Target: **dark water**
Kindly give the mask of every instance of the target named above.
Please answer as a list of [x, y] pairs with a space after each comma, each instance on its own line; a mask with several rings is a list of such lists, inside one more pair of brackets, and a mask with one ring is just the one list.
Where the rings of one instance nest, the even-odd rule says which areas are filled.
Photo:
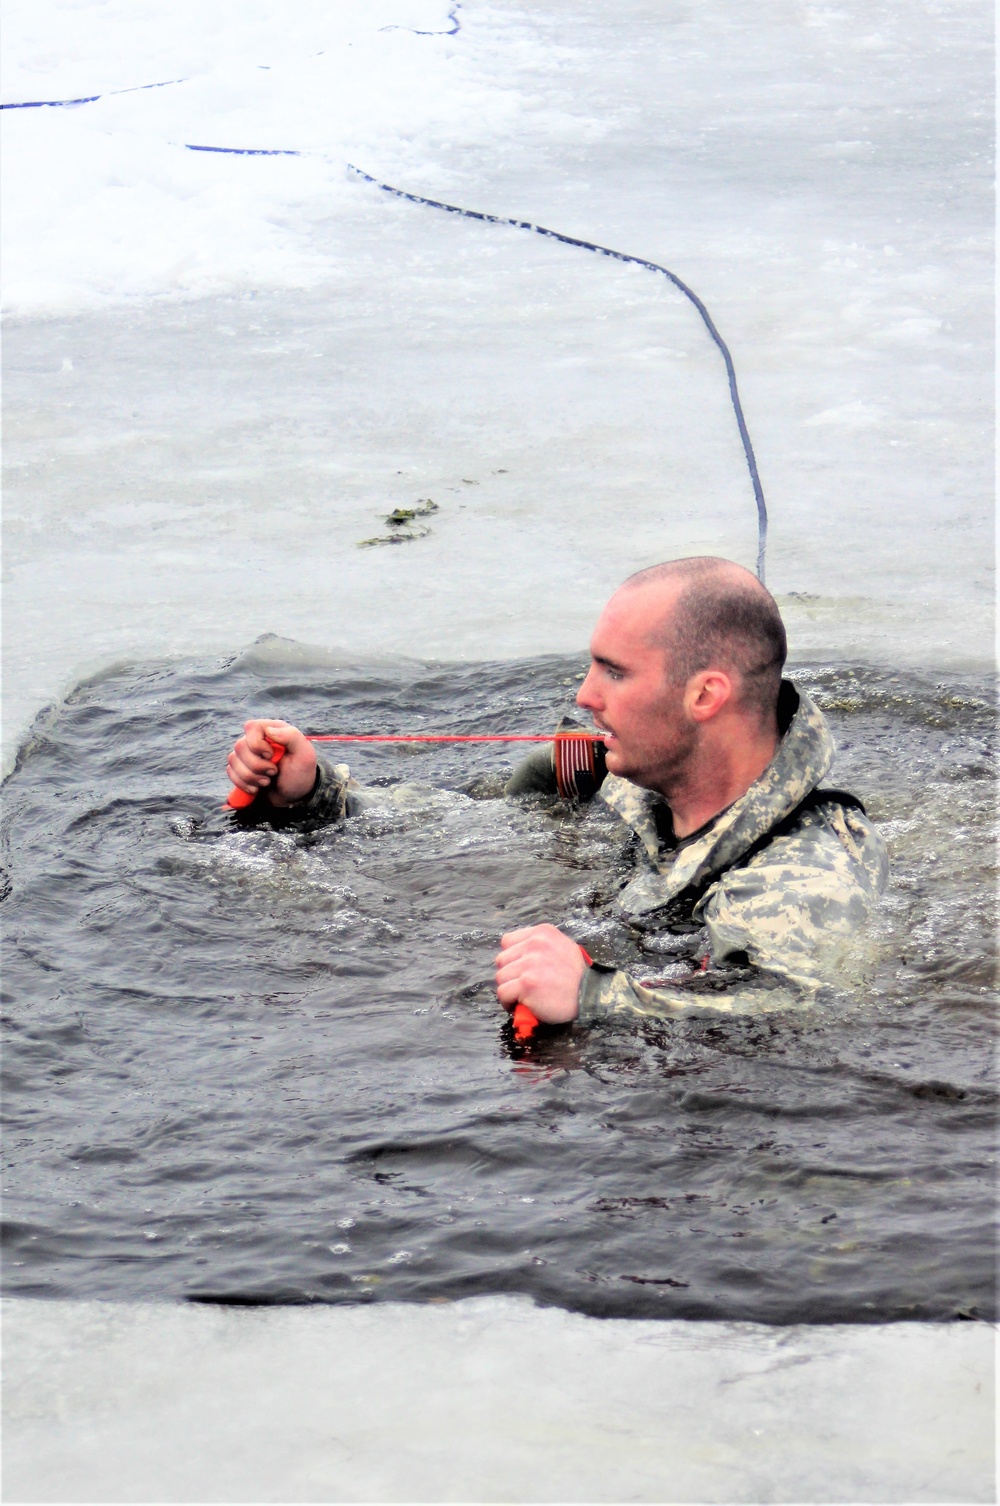
[[810, 1321], [994, 1315], [993, 727], [989, 686], [840, 668], [797, 673], [832, 718], [841, 750], [835, 781], [861, 793], [890, 838], [895, 873], [873, 944], [871, 987], [809, 1013], [560, 1032], [524, 1050], [515, 1047], [490, 989], [491, 962], [501, 930], [536, 919], [562, 920], [609, 961], [599, 908], [620, 855], [620, 832], [607, 814], [511, 806], [495, 796], [503, 749], [352, 751], [354, 772], [381, 787], [378, 806], [352, 823], [312, 833], [241, 829], [221, 811], [223, 754], [248, 713], [281, 713], [311, 730], [545, 730], [571, 704], [580, 664], [564, 659], [460, 667], [311, 668], [275, 643], [231, 663], [129, 667], [85, 686], [38, 722], [6, 787], [5, 1154], [5, 1290], [18, 1295], [280, 1301], [426, 1300], [511, 1291], [593, 1314]]

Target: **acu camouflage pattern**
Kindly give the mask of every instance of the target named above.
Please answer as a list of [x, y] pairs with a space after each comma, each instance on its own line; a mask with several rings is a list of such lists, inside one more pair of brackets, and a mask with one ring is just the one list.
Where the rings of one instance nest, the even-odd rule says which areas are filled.
[[[701, 1008], [743, 1013], [786, 1007], [813, 999], [823, 985], [848, 982], [844, 973], [858, 929], [864, 927], [888, 878], [888, 861], [883, 843], [861, 811], [832, 796], [793, 815], [831, 767], [834, 748], [824, 717], [809, 697], [784, 681], [778, 719], [787, 726], [773, 761], [751, 788], [704, 829], [677, 844], [663, 841], [665, 804], [660, 797], [611, 774], [604, 780], [599, 796], [638, 835], [639, 869], [616, 896], [615, 906], [622, 920], [639, 933], [674, 933], [688, 959], [665, 970], [670, 976], [635, 978], [625, 972], [596, 966], [585, 973], [580, 990], [580, 1020], [586, 1024], [616, 1013], [662, 1017]], [[766, 834], [781, 827], [770, 842]]]
[[357, 814], [362, 808], [361, 788], [353, 778], [346, 762], [333, 765], [318, 757], [316, 775], [312, 791], [301, 800], [284, 807], [272, 806], [262, 792], [252, 804], [239, 812], [238, 817], [241, 824], [254, 824], [265, 820], [269, 825], [281, 827], [291, 825], [299, 827], [327, 824]]
[[330, 765], [318, 757], [316, 780], [313, 790], [306, 800], [290, 808], [309, 820], [319, 823], [333, 822], [358, 813], [361, 807], [360, 787], [350, 774], [349, 766], [345, 763]]

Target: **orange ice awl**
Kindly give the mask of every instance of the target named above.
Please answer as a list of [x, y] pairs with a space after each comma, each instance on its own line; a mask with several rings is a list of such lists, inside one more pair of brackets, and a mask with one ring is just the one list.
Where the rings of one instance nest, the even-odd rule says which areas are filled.
[[[225, 805], [232, 809], [243, 809], [252, 804], [256, 796], [235, 787], [230, 791]], [[268, 741], [272, 761], [277, 764], [286, 752], [286, 746]]]
[[[416, 736], [347, 734], [309, 735], [309, 741], [412, 742], [470, 742], [503, 741], [534, 742], [555, 741], [557, 782], [562, 794], [564, 781], [569, 786], [575, 771], [594, 767], [593, 743], [599, 739], [597, 734], [575, 733], [551, 736], [522, 734], [504, 735], [420, 735]], [[512, 1013], [512, 1023], [515, 1039], [519, 1041], [530, 1039], [539, 1024], [538, 1019], [526, 1005], [517, 1003]], [[226, 805], [233, 810], [244, 809], [253, 803], [256, 796], [234, 787], [227, 798]], [[268, 741], [272, 762], [277, 764], [287, 751], [284, 745]], [[580, 950], [587, 965], [592, 966], [592, 959], [581, 945]], [[575, 745], [563, 756], [562, 749], [567, 742]]]
[[[529, 1040], [537, 1028], [540, 1022], [528, 1006], [518, 1002], [514, 1008], [512, 1015], [512, 1024], [515, 1041], [522, 1042]], [[580, 950], [587, 966], [593, 966], [592, 959], [584, 948], [580, 945]]]

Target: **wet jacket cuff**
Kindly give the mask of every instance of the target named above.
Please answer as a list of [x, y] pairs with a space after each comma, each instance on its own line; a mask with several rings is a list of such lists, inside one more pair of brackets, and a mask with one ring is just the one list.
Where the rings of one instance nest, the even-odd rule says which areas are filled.
[[346, 764], [332, 766], [318, 758], [313, 788], [307, 796], [287, 806], [275, 806], [268, 800], [265, 792], [260, 792], [252, 805], [239, 813], [243, 824], [256, 825], [262, 823], [278, 828], [311, 823], [321, 824], [338, 821], [348, 814], [348, 788], [350, 781], [350, 772]]
[[287, 814], [297, 820], [331, 822], [341, 820], [346, 815], [346, 789], [351, 776], [346, 764], [331, 765], [321, 758], [317, 758], [316, 776], [312, 791], [306, 797], [285, 808]]
[[579, 985], [577, 1023], [586, 1026], [593, 1024], [611, 1012], [613, 1002], [614, 980], [618, 977], [625, 977], [614, 969], [595, 963], [586, 967]]

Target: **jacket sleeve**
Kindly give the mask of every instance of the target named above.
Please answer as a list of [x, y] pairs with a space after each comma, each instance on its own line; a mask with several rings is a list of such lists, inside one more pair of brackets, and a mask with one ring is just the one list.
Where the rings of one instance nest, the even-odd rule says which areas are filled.
[[535, 794], [557, 795], [557, 785], [554, 761], [554, 743], [547, 743], [536, 748], [517, 764], [503, 791], [507, 797]]
[[339, 821], [346, 816], [355, 814], [357, 803], [356, 794], [357, 786], [346, 764], [332, 765], [318, 757], [315, 781], [311, 793], [289, 806], [280, 807], [272, 805], [263, 792], [239, 816], [244, 824], [257, 824], [264, 822], [274, 826], [322, 825]]
[[688, 978], [676, 980], [649, 979], [640, 980], [625, 971], [595, 966], [586, 969], [580, 986], [578, 1024], [590, 1026], [612, 1017], [635, 1016], [662, 1020], [707, 1011], [729, 1014], [756, 1014], [797, 1007], [812, 1000], [816, 989], [806, 991], [794, 981], [748, 967], [735, 967], [719, 970], [693, 971]]
[[861, 982], [865, 966], [864, 930], [888, 874], [884, 847], [874, 830], [859, 816], [846, 823], [840, 810], [818, 818], [808, 827], [774, 842], [747, 866], [728, 870], [708, 889], [693, 911], [693, 919], [703, 925], [709, 966], [682, 979], [638, 979], [621, 970], [590, 968], [583, 976], [579, 999], [581, 1023], [590, 1024], [610, 1015], [627, 1014], [663, 1018], [705, 1009], [728, 1014], [758, 1013], [811, 1004], [824, 987], [848, 988]]

